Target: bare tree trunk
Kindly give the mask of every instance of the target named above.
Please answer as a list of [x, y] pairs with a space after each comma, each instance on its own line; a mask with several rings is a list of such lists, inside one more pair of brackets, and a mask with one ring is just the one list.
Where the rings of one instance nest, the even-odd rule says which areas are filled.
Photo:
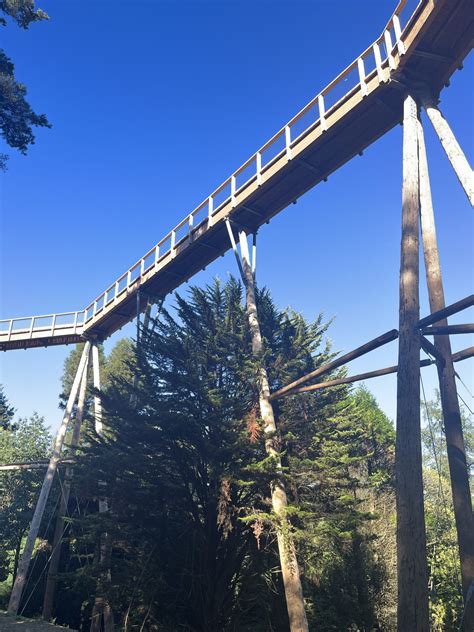
[[397, 553], [398, 599], [397, 628], [399, 632], [429, 632], [428, 592], [428, 578], [426, 554], [426, 540], [424, 516], [420, 417], [420, 334], [417, 326], [419, 319], [419, 238], [418, 234], [419, 184], [417, 129], [417, 105], [409, 94], [404, 101], [403, 144], [403, 180], [401, 262], [400, 276], [399, 351], [397, 383], [396, 472], [397, 518]]
[[[289, 531], [289, 522], [286, 514], [287, 498], [284, 483], [280, 475], [271, 482], [272, 507], [280, 522], [277, 532], [279, 554], [291, 632], [307, 632], [308, 628], [298, 564], [293, 540]], [[243, 278], [246, 290], [247, 313], [252, 341], [252, 350], [255, 357], [260, 358], [263, 348], [256, 304], [254, 278], [251, 267], [246, 233], [240, 232]], [[261, 364], [259, 368], [258, 380], [260, 412], [264, 425], [266, 451], [276, 462], [278, 471], [282, 472], [276, 426], [272, 404], [269, 400], [270, 390], [266, 368]]]
[[[460, 558], [464, 598], [466, 602], [469, 588], [474, 581], [474, 526], [469, 478], [461, 418], [449, 335], [439, 335], [434, 337], [434, 343], [444, 359], [445, 367], [437, 363], [449, 467]], [[421, 227], [426, 275], [431, 313], [436, 312], [445, 308], [445, 301], [430, 184], [423, 128], [420, 119], [418, 125], [419, 160], [420, 172], [420, 209]], [[465, 629], [474, 629], [474, 621], [464, 619]], [[438, 326], [448, 326], [446, 318], [434, 324]]]

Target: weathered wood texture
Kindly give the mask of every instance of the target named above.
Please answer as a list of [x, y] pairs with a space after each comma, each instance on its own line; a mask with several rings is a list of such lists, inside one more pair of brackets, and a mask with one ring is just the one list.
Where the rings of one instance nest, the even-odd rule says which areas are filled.
[[[466, 598], [469, 588], [474, 581], [474, 526], [469, 479], [461, 417], [449, 335], [437, 335], [433, 344], [444, 361], [437, 364], [451, 484], [461, 566], [461, 571], [464, 597]], [[445, 308], [445, 301], [430, 184], [422, 121], [418, 121], [419, 170], [420, 174], [420, 208], [421, 230], [427, 283], [431, 311], [436, 313]], [[442, 330], [449, 326], [445, 317], [435, 324]], [[464, 622], [470, 629], [474, 630], [474, 620]]]
[[399, 352], [397, 382], [396, 470], [397, 527], [397, 569], [398, 585], [397, 626], [398, 632], [429, 632], [428, 596], [428, 580], [423, 495], [420, 413], [420, 336], [417, 326], [419, 319], [419, 239], [418, 235], [419, 185], [417, 130], [417, 106], [413, 98], [407, 95], [404, 103], [403, 136], [403, 175], [399, 326]]
[[[61, 553], [61, 544], [64, 533], [65, 519], [67, 514], [72, 480], [73, 470], [71, 467], [67, 467], [65, 473], [64, 479], [61, 490], [61, 496], [52, 544], [52, 551], [49, 563], [46, 585], [44, 594], [42, 615], [45, 620], [49, 621], [53, 615], [54, 600], [58, 577], [58, 572]], [[90, 351], [87, 357], [86, 364], [82, 375], [78, 401], [73, 429], [70, 442], [70, 454], [73, 458], [76, 453], [79, 441], [80, 433], [84, 412], [87, 388], [88, 372], [90, 361]]]
[[[274, 459], [278, 472], [281, 472], [280, 448], [273, 408], [270, 399], [270, 391], [267, 371], [262, 361], [263, 345], [257, 310], [254, 277], [250, 260], [247, 238], [245, 232], [240, 232], [240, 243], [242, 259], [242, 271], [246, 294], [247, 313], [252, 342], [252, 353], [259, 360], [258, 378], [259, 404], [261, 417], [264, 423], [265, 447], [268, 455]], [[308, 627], [299, 570], [294, 543], [290, 533], [288, 519], [286, 514], [287, 498], [283, 477], [277, 476], [271, 483], [272, 506], [276, 515], [281, 522], [281, 528], [277, 530], [278, 547], [286, 600], [291, 632], [308, 632]]]
[[471, 206], [474, 206], [474, 175], [467, 159], [455, 137], [448, 123], [434, 102], [424, 99], [423, 104], [425, 110], [431, 122], [451, 164], [467, 196]]
[[302, 384], [312, 379], [319, 377], [340, 367], [347, 363], [364, 355], [398, 338], [398, 331], [393, 329], [372, 340], [325, 365], [307, 374], [274, 392], [270, 397], [270, 401], [274, 400], [284, 395], [291, 394], [291, 392]]
[[[110, 565], [112, 543], [109, 535], [105, 532], [100, 535], [98, 556], [101, 568], [96, 587], [96, 593], [91, 618], [90, 632], [113, 632], [115, 627], [113, 611], [107, 596], [111, 578]], [[103, 431], [102, 406], [100, 396], [101, 385], [100, 376], [99, 351], [97, 344], [93, 344], [92, 349], [94, 396], [94, 407], [95, 431], [99, 436], [103, 436]], [[109, 505], [105, 492], [103, 481], [98, 482], [100, 492], [99, 499], [99, 513], [104, 513], [108, 511]]]
[[[396, 373], [398, 370], [398, 365], [384, 368], [351, 376], [331, 380], [297, 388], [286, 394], [289, 396], [341, 385], [347, 384]], [[457, 362], [474, 356], [474, 347], [470, 347], [462, 351], [452, 355], [452, 361]], [[425, 359], [420, 362], [420, 368], [426, 367], [434, 364], [436, 360], [432, 359]]]
[[8, 614], [17, 614], [25, 583], [28, 569], [46, 505], [57, 468], [64, 440], [85, 367], [90, 348], [90, 343], [86, 342], [73, 383], [62, 422], [57, 434], [53, 451], [47, 470], [34, 513], [25, 545], [19, 565], [17, 574], [10, 598], [8, 609]]

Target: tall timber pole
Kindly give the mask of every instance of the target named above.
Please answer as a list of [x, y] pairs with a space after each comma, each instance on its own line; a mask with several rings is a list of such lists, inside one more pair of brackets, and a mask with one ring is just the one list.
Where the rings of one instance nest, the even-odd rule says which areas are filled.
[[90, 343], [86, 341], [67, 403], [62, 422], [57, 434], [52, 455], [49, 463], [34, 513], [13, 588], [10, 597], [8, 609], [8, 614], [17, 614], [25, 584], [28, 570], [44, 512], [57, 468], [62, 448], [83, 373], [85, 369], [90, 348]]
[[[273, 509], [280, 522], [277, 532], [277, 538], [281, 568], [291, 632], [309, 632], [305, 610], [303, 594], [298, 564], [294, 543], [288, 532], [289, 524], [286, 512], [287, 504], [287, 497], [284, 482], [281, 476], [277, 475], [271, 484], [271, 496]], [[227, 226], [246, 292], [246, 307], [252, 343], [252, 354], [260, 360], [263, 350], [263, 344], [257, 310], [255, 290], [255, 270], [251, 264], [247, 236], [242, 230], [239, 235], [241, 254], [240, 260], [230, 223], [227, 219]], [[281, 462], [273, 407], [270, 401], [270, 390], [267, 370], [261, 362], [258, 371], [258, 385], [260, 414], [264, 424], [265, 446], [267, 454], [273, 458], [276, 464], [277, 472], [281, 474]]]
[[[54, 600], [58, 577], [58, 572], [61, 553], [61, 544], [64, 532], [65, 518], [67, 514], [73, 471], [73, 467], [67, 467], [62, 488], [61, 498], [58, 513], [53, 540], [52, 552], [49, 564], [46, 584], [43, 603], [42, 615], [45, 620], [50, 620], [53, 612]], [[88, 370], [90, 362], [90, 352], [89, 352], [84, 370], [82, 376], [73, 430], [70, 443], [70, 453], [71, 457], [75, 456], [80, 437], [80, 433], [84, 412], [87, 388]]]
[[[464, 622], [465, 629], [474, 629], [474, 606], [467, 607], [467, 599], [470, 587], [474, 585], [474, 524], [468, 470], [459, 403], [449, 335], [436, 335], [433, 340], [444, 361], [444, 367], [438, 361], [437, 366], [438, 372], [452, 493], [460, 559], [464, 599], [466, 604], [466, 612]], [[432, 199], [423, 127], [419, 119], [418, 130], [420, 187], [420, 209], [421, 231], [430, 307], [432, 313], [445, 308], [445, 300]], [[434, 326], [447, 326], [447, 318], [437, 322]], [[474, 605], [474, 597], [470, 598]]]
[[422, 99], [423, 106], [427, 114], [453, 168], [470, 202], [471, 206], [474, 206], [474, 175], [468, 161], [447, 121], [439, 109], [436, 100], [430, 97], [424, 96]]
[[417, 135], [418, 107], [413, 98], [407, 94], [404, 103], [403, 134], [403, 169], [402, 224], [399, 311], [399, 349], [397, 383], [396, 472], [397, 526], [397, 567], [398, 587], [397, 626], [398, 632], [429, 632], [428, 583], [423, 495], [420, 414], [420, 334], [417, 327], [419, 319], [419, 180]]

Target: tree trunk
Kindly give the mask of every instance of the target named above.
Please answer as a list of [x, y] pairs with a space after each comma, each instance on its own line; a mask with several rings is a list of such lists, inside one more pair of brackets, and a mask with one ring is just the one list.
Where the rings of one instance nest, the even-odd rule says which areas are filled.
[[417, 131], [417, 105], [409, 94], [404, 101], [403, 146], [402, 240], [401, 245], [399, 328], [399, 352], [397, 382], [396, 472], [397, 524], [398, 619], [397, 628], [399, 632], [429, 632], [429, 625], [426, 547], [423, 495], [420, 413], [420, 334], [417, 327], [419, 319], [419, 239], [418, 235], [419, 185]]
[[[289, 523], [286, 515], [287, 499], [283, 478], [279, 476], [272, 481], [271, 487], [272, 507], [280, 522], [277, 532], [279, 554], [291, 632], [307, 632], [308, 628], [298, 564], [293, 540], [289, 531]], [[262, 340], [256, 304], [254, 278], [251, 267], [246, 233], [240, 232], [240, 239], [242, 259], [243, 278], [246, 290], [246, 298], [247, 312], [251, 336], [253, 353], [259, 360], [263, 350]], [[265, 443], [267, 454], [273, 457], [277, 465], [277, 470], [281, 472], [281, 463], [277, 435], [277, 431], [272, 404], [269, 400], [270, 390], [266, 368], [260, 363], [258, 374], [259, 403], [261, 416], [264, 423]]]
[[[443, 358], [445, 365], [437, 364], [449, 467], [460, 558], [464, 598], [466, 602], [469, 588], [474, 580], [474, 525], [468, 471], [465, 448], [450, 340], [448, 335], [437, 335], [434, 340], [434, 344]], [[418, 120], [418, 135], [420, 170], [420, 209], [421, 227], [426, 275], [431, 313], [436, 312], [445, 308], [445, 301], [436, 232], [423, 128]], [[464, 620], [465, 629], [474, 629], [474, 621]], [[435, 323], [439, 326], [447, 326], [447, 318]]]

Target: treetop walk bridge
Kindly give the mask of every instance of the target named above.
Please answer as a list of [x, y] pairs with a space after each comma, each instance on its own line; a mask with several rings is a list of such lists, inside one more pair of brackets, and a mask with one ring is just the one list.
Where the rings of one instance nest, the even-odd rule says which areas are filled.
[[472, 47], [474, 21], [471, 0], [421, 0], [412, 14], [407, 0], [401, 0], [380, 36], [327, 86], [172, 230], [82, 311], [0, 320], [0, 350], [76, 343], [85, 339], [103, 340], [136, 317], [137, 312], [145, 309], [148, 296], [163, 297], [228, 250], [230, 246], [225, 219], [229, 217], [235, 226], [253, 232], [372, 143], [402, 120], [404, 99], [408, 86], [422, 90], [424, 86], [434, 100]]
[[[31, 523], [10, 598], [9, 613], [18, 613], [31, 559], [53, 480], [61, 460], [66, 469], [64, 488], [56, 523], [43, 605], [43, 617], [51, 618], [69, 490], [85, 404], [90, 365], [93, 373], [95, 431], [103, 435], [98, 344], [144, 311], [157, 302], [229, 249], [233, 248], [246, 293], [246, 303], [252, 351], [258, 360], [257, 388], [266, 451], [281, 472], [281, 450], [272, 402], [283, 397], [397, 372], [397, 412], [395, 470], [397, 505], [397, 575], [398, 583], [397, 624], [399, 632], [429, 632], [428, 579], [424, 517], [420, 424], [420, 367], [437, 364], [465, 606], [461, 630], [474, 630], [474, 528], [469, 481], [454, 363], [474, 356], [474, 346], [452, 354], [450, 335], [474, 332], [474, 324], [449, 325], [446, 318], [474, 305], [474, 294], [446, 307], [438, 249], [421, 112], [423, 106], [472, 205], [474, 201], [473, 172], [448, 124], [437, 107], [439, 94], [471, 49], [474, 38], [474, 5], [472, 0], [422, 0], [411, 10], [408, 0], [401, 0], [379, 38], [196, 208], [88, 306], [81, 311], [0, 321], [0, 350], [85, 342], [80, 360]], [[403, 123], [402, 228], [398, 327], [271, 392], [267, 371], [262, 357], [263, 345], [255, 294], [255, 241], [251, 258], [247, 235], [256, 233], [259, 227], [399, 123]], [[290, 534], [284, 478], [277, 473], [271, 484], [272, 508], [282, 524], [276, 535], [291, 632], [309, 632], [295, 548], [283, 533]], [[345, 363], [398, 339], [398, 365], [360, 375], [319, 381]], [[113, 630], [113, 612], [98, 588], [93, 610], [91, 632]], [[431, 314], [419, 320], [420, 241], [423, 251]], [[74, 419], [68, 462], [60, 457], [70, 420]], [[101, 534], [99, 562], [107, 573], [106, 534]], [[105, 493], [98, 501], [98, 513], [110, 511]], [[3, 471], [33, 464], [2, 464]], [[420, 361], [421, 348], [429, 357]], [[433, 344], [424, 336], [434, 336]]]

